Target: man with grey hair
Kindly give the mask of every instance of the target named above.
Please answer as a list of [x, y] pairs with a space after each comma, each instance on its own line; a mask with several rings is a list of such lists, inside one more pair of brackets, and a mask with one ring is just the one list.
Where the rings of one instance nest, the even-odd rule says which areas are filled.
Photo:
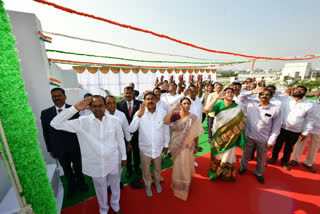
[[[119, 149], [121, 154], [121, 166], [123, 167], [126, 163], [126, 155], [124, 138], [121, 125], [118, 119], [110, 115], [105, 114], [105, 110], [106, 106], [104, 97], [95, 94], [92, 99], [88, 97], [69, 108], [64, 110], [53, 119], [50, 124], [52, 127], [58, 130], [62, 130], [76, 134], [79, 140], [83, 167], [83, 173], [92, 177], [99, 205], [99, 210], [101, 214], [107, 214], [109, 209], [107, 187], [110, 184], [112, 192], [110, 204], [112, 208], [117, 214], [121, 214], [122, 212], [119, 205], [120, 195], [120, 180], [118, 171], [119, 165]], [[67, 120], [79, 111], [86, 109], [89, 104], [92, 114], [86, 115], [73, 120]]]

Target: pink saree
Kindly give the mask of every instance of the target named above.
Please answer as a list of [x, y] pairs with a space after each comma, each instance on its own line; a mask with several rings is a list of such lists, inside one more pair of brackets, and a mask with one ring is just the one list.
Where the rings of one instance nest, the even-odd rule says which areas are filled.
[[193, 177], [195, 172], [194, 165], [194, 156], [195, 140], [198, 136], [204, 132], [201, 122], [195, 115], [191, 114], [184, 118], [178, 120], [174, 122], [174, 126], [172, 128], [172, 133], [171, 142], [169, 148], [170, 152], [172, 156], [173, 165], [172, 180], [171, 187], [175, 196], [183, 200], [187, 200], [191, 181]]

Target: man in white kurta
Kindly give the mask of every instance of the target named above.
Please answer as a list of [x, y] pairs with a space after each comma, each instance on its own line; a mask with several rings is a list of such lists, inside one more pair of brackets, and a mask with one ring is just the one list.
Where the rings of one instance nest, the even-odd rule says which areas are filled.
[[161, 96], [161, 100], [165, 102], [167, 104], [168, 108], [168, 110], [171, 110], [174, 105], [180, 101], [183, 97], [188, 95], [188, 91], [190, 90], [185, 90], [183, 93], [179, 94], [177, 94], [176, 89], [177, 91], [177, 87], [176, 83], [172, 82], [169, 85], [168, 92], [170, 92], [163, 96]]
[[303, 141], [299, 140], [298, 141], [295, 145], [293, 152], [292, 159], [289, 163], [293, 167], [300, 163], [299, 162], [299, 161], [304, 150], [305, 146], [309, 139], [310, 139], [310, 144], [308, 150], [307, 156], [304, 160], [302, 164], [304, 166], [310, 171], [314, 173], [317, 173], [316, 169], [312, 167], [316, 160], [317, 154], [320, 147], [320, 93], [319, 91], [318, 96], [319, 99], [315, 101], [311, 100], [307, 100], [313, 104], [313, 109], [312, 113], [314, 121], [313, 122], [313, 127], [309, 134]]
[[135, 114], [133, 120], [130, 125], [129, 129], [131, 133], [132, 133], [139, 129], [139, 143], [140, 155], [142, 167], [142, 173], [146, 188], [146, 195], [152, 198], [152, 191], [151, 189], [152, 179], [150, 171], [150, 165], [151, 161], [153, 162], [154, 172], [154, 180], [157, 192], [158, 193], [162, 192], [162, 188], [160, 184], [161, 162], [161, 156], [162, 152], [167, 153], [169, 141], [170, 141], [169, 127], [163, 123], [163, 121], [167, 113], [161, 108], [156, 108], [156, 95], [152, 92], [150, 92], [145, 95], [143, 104], [141, 104], [139, 111]]
[[153, 89], [153, 93], [157, 96], [156, 102], [157, 100], [156, 108], [162, 108], [168, 113], [169, 111], [167, 103], [164, 102], [161, 98], [161, 89], [158, 87], [157, 87]]
[[[105, 101], [103, 97], [98, 95], [94, 95], [92, 101], [86, 98], [75, 105], [67, 109], [59, 114], [52, 120], [50, 125], [56, 129], [76, 133], [79, 140], [82, 158], [83, 173], [92, 177], [99, 204], [99, 210], [101, 214], [107, 214], [109, 209], [108, 200], [107, 185], [110, 184], [112, 192], [110, 204], [113, 210], [117, 213], [122, 213], [119, 206], [120, 194], [119, 163], [119, 147], [122, 159], [122, 166], [124, 166], [126, 162], [126, 153], [123, 132], [119, 120], [111, 115], [105, 115]], [[93, 114], [82, 116], [74, 120], [67, 120], [79, 111], [83, 110], [87, 107], [90, 102], [90, 108]]]
[[190, 109], [190, 113], [192, 113], [197, 116], [197, 117], [201, 122], [202, 120], [202, 112], [203, 108], [201, 100], [197, 97], [197, 90], [195, 86], [189, 86], [190, 94], [189, 92], [188, 98], [190, 99], [191, 103]]
[[[129, 124], [124, 113], [116, 109], [116, 104], [115, 97], [114, 97], [110, 95], [106, 97], [106, 109], [107, 109], [105, 113], [108, 114], [109, 114], [119, 119], [122, 129], [125, 139], [127, 142], [131, 142], [132, 136], [130, 132], [129, 131]], [[119, 166], [119, 176], [121, 181], [121, 175], [123, 170], [123, 166], [122, 168], [120, 163]], [[119, 158], [120, 162], [119, 163], [121, 162], [121, 148], [120, 146], [118, 147], [119, 153]], [[131, 149], [130, 145], [129, 148], [127, 149]], [[122, 185], [121, 183], [120, 187]]]

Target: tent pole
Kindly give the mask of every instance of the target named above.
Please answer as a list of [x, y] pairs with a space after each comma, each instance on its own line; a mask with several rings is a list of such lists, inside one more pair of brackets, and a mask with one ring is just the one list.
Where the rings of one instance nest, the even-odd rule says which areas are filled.
[[[26, 205], [26, 201], [24, 196], [20, 196], [22, 195], [22, 190], [18, 175], [17, 174], [13, 161], [11, 154], [6, 138], [2, 124], [0, 119], [0, 132], [2, 140], [4, 145], [4, 149], [2, 149], [0, 146], [1, 150], [4, 150], [5, 150], [5, 152], [3, 151], [3, 158], [6, 166], [8, 170], [9, 175], [13, 185], [20, 207], [21, 208], [25, 207]], [[6, 159], [5, 154], [6, 154], [8, 159]]]

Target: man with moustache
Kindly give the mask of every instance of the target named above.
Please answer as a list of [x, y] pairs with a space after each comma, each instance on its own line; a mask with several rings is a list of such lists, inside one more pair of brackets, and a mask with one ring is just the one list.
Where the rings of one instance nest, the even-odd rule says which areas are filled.
[[[99, 210], [101, 214], [107, 214], [109, 209], [108, 202], [108, 197], [107, 186], [110, 185], [112, 193], [110, 204], [113, 210], [118, 214], [122, 212], [119, 206], [120, 194], [119, 161], [119, 156], [121, 153], [121, 168], [126, 164], [126, 155], [123, 131], [122, 130], [119, 120], [115, 117], [105, 113], [106, 104], [104, 97], [98, 95], [94, 95], [92, 100], [88, 97], [66, 110], [65, 110], [58, 115], [51, 121], [50, 125], [56, 129], [78, 134], [77, 135], [82, 153], [83, 168], [83, 172], [92, 178], [96, 193], [99, 205]], [[88, 103], [93, 114], [86, 115], [74, 120], [67, 120], [80, 111], [86, 109]]]
[[293, 167], [299, 164], [299, 160], [304, 150], [305, 146], [308, 141], [308, 139], [310, 139], [310, 143], [307, 156], [302, 165], [306, 167], [310, 172], [317, 173], [316, 169], [312, 167], [316, 160], [317, 153], [320, 147], [320, 92], [317, 93], [318, 100], [315, 101], [309, 100], [313, 105], [312, 117], [314, 118], [313, 129], [311, 130], [309, 135], [303, 141], [299, 140], [296, 144], [293, 151], [292, 160], [288, 163]]
[[163, 108], [166, 112], [170, 112], [169, 111], [167, 104], [162, 100], [161, 99], [161, 89], [158, 87], [157, 87], [153, 89], [153, 93], [155, 94], [157, 98], [156, 99], [157, 104], [156, 104], [157, 106], [155, 107], [159, 108]]
[[196, 86], [192, 85], [188, 86], [189, 92], [188, 98], [189, 96], [191, 103], [190, 112], [197, 116], [197, 117], [201, 122], [202, 120], [202, 113], [203, 107], [201, 101], [197, 96], [197, 91]]
[[235, 94], [234, 99], [235, 103], [239, 105], [243, 111], [244, 113], [245, 114], [246, 114], [246, 110], [245, 107], [239, 99], [240, 91], [241, 93], [242, 84], [239, 82], [233, 82], [231, 86], [232, 89], [233, 87], [234, 92], [234, 96]]
[[[130, 142], [132, 138], [132, 136], [130, 132], [129, 131], [129, 126], [128, 122], [124, 113], [116, 109], [116, 102], [115, 97], [111, 96], [113, 95], [109, 95], [105, 97], [106, 103], [106, 112], [104, 113], [114, 116], [119, 119], [122, 129], [126, 141], [131, 144]], [[121, 164], [119, 164], [119, 168], [120, 186], [121, 190], [123, 187], [123, 185], [121, 181], [121, 176], [123, 169], [121, 166]], [[126, 148], [128, 149], [125, 151], [129, 152], [130, 148]], [[120, 161], [121, 159], [121, 154], [119, 157]], [[119, 152], [121, 152], [119, 146]]]
[[282, 102], [281, 108], [282, 110], [282, 121], [281, 130], [279, 135], [274, 146], [272, 156], [268, 161], [269, 164], [274, 164], [278, 158], [279, 153], [284, 143], [285, 144], [284, 149], [283, 156], [281, 160], [281, 164], [285, 170], [291, 170], [288, 164], [293, 148], [299, 137], [302, 142], [305, 139], [312, 129], [313, 127], [313, 122], [312, 113], [313, 109], [313, 104], [303, 99], [307, 91], [307, 89], [303, 86], [297, 86], [292, 93], [294, 97], [288, 96], [279, 96], [279, 98]]
[[132, 81], [131, 83], [130, 81], [129, 86], [133, 88], [134, 99], [135, 97], [136, 99], [139, 95], [139, 91], [134, 89], [135, 87], [134, 83]]
[[129, 129], [131, 133], [137, 131], [139, 128], [139, 144], [143, 178], [145, 183], [146, 189], [146, 194], [148, 197], [152, 197], [152, 191], [151, 189], [152, 179], [150, 171], [150, 165], [152, 160], [154, 170], [154, 180], [156, 188], [157, 193], [159, 193], [163, 190], [160, 184], [161, 175], [160, 177], [161, 169], [161, 155], [162, 153], [166, 154], [168, 150], [168, 146], [170, 139], [169, 126], [164, 124], [163, 121], [167, 113], [161, 108], [156, 108], [156, 95], [152, 92], [147, 92], [144, 97], [144, 103], [140, 105], [139, 110], [135, 115], [133, 120], [130, 125]]
[[[133, 154], [133, 163], [136, 174], [136, 175], [141, 176], [140, 164], [139, 145], [138, 137], [139, 135], [138, 131], [135, 132], [131, 134], [133, 134], [132, 138], [130, 142], [126, 141], [126, 145], [128, 149], [127, 158], [127, 164], [126, 169], [127, 167], [126, 176], [127, 178], [131, 177], [132, 173], [132, 152]], [[127, 120], [129, 124], [130, 125], [133, 119], [134, 114], [139, 110], [139, 107], [142, 102], [138, 100], [134, 99], [134, 95], [133, 88], [129, 86], [128, 86], [124, 88], [124, 97], [125, 99], [117, 103], [117, 109], [125, 114]]]
[[185, 90], [182, 94], [177, 94], [176, 89], [177, 91], [177, 84], [175, 82], [171, 82], [169, 85], [168, 92], [165, 96], [164, 94], [161, 99], [167, 104], [169, 110], [172, 109], [173, 106], [180, 101], [183, 97], [188, 95], [189, 89]]
[[[240, 175], [244, 173], [247, 169], [248, 161], [250, 160], [254, 146], [257, 151], [257, 163], [256, 168], [254, 172], [259, 183], [264, 184], [264, 179], [262, 176], [264, 172], [266, 157], [268, 150], [272, 148], [273, 144], [280, 132], [281, 124], [281, 111], [280, 107], [270, 103], [272, 96], [272, 91], [268, 89], [264, 89], [263, 87], [259, 87], [249, 92], [243, 93], [238, 97], [239, 99], [247, 109], [246, 122], [246, 145], [241, 159], [241, 163], [239, 171]], [[249, 99], [249, 95], [250, 96], [254, 94], [259, 94], [260, 101]]]
[[[82, 191], [88, 191], [88, 186], [85, 182], [82, 170], [81, 157], [79, 144], [78, 139], [76, 135], [71, 133], [54, 129], [50, 124], [50, 123], [55, 116], [66, 109], [72, 106], [65, 103], [66, 98], [65, 91], [61, 88], [55, 88], [51, 90], [51, 94], [52, 100], [55, 105], [49, 108], [42, 111], [40, 117], [42, 126], [44, 139], [47, 147], [47, 150], [50, 154], [52, 158], [57, 158], [59, 162], [63, 169], [67, 182], [67, 198], [70, 199], [73, 195], [77, 184]], [[75, 114], [71, 119], [75, 119], [79, 117], [79, 114]], [[74, 172], [71, 166], [72, 163], [74, 170]]]

